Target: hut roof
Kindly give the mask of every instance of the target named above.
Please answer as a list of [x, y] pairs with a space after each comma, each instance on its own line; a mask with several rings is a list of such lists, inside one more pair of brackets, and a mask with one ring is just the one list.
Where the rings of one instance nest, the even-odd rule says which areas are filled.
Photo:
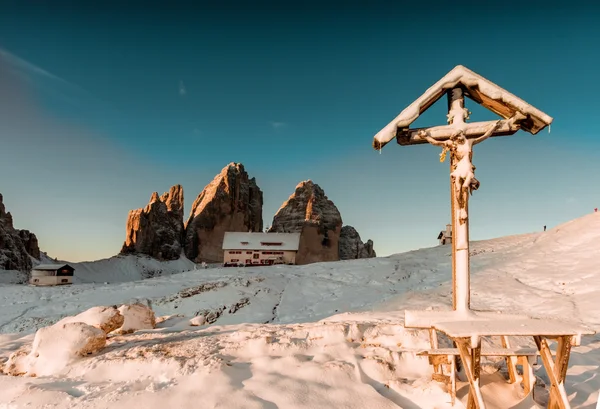
[[67, 264], [41, 264], [32, 268], [32, 270], [45, 271], [56, 271], [64, 268], [68, 268], [72, 270], [74, 270], [74, 268]]

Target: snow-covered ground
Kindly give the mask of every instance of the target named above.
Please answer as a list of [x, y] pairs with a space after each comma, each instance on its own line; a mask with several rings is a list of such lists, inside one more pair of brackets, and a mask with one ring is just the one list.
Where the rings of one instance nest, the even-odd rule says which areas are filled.
[[[173, 407], [228, 408], [451, 408], [443, 386], [431, 380], [431, 371], [426, 358], [415, 357], [414, 351], [429, 344], [426, 332], [403, 329], [404, 309], [450, 308], [450, 247], [443, 246], [380, 258], [308, 265], [196, 270], [175, 274], [195, 265], [185, 259], [166, 266], [149, 259], [119, 257], [92, 263], [75, 263], [77, 279], [74, 286], [47, 288], [0, 284], [0, 362], [23, 345], [32, 341], [34, 330], [98, 305], [118, 305], [138, 299], [150, 304], [158, 316], [172, 316], [158, 324], [157, 329], [110, 337], [105, 350], [77, 361], [58, 375], [37, 378], [0, 376], [0, 406], [14, 407], [101, 408]], [[600, 333], [600, 214], [591, 214], [545, 232], [472, 243], [472, 308], [561, 318], [583, 323]], [[595, 409], [600, 387], [600, 335], [584, 337], [582, 346], [573, 349], [566, 384], [572, 408]], [[483, 392], [494, 408], [530, 408], [543, 403], [548, 395], [542, 385], [549, 382], [541, 366], [536, 371], [540, 386], [535, 390], [537, 403], [521, 398], [518, 387], [502, 381], [503, 362], [486, 362]], [[457, 408], [464, 406], [468, 386], [459, 384]], [[207, 325], [190, 326], [190, 319], [197, 315], [207, 316]], [[149, 275], [141, 272], [140, 262], [147, 271], [162, 271], [162, 276], [134, 282]]]
[[[75, 268], [76, 272], [74, 278], [74, 284], [89, 283], [121, 283], [174, 274], [202, 268], [183, 256], [178, 260], [162, 262], [150, 257], [129, 255], [120, 255], [105, 259], [88, 262], [70, 262], [62, 260], [53, 259], [42, 253], [41, 260], [32, 259], [33, 265], [67, 263]], [[12, 284], [27, 282], [26, 274], [16, 271], [6, 271], [0, 270], [0, 284]], [[206, 266], [213, 268], [214, 264]]]

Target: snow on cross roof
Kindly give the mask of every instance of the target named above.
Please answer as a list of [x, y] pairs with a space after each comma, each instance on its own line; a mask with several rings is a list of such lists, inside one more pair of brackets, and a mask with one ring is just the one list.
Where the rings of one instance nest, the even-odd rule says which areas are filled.
[[61, 269], [66, 267], [73, 268], [67, 264], [40, 264], [40, 265], [33, 267], [32, 271], [33, 270], [48, 271], [53, 271]]
[[297, 251], [299, 247], [300, 233], [259, 233], [255, 232], [251, 233], [241, 232], [225, 232], [222, 250], [238, 250], [242, 249], [257, 250], [286, 250]]
[[375, 135], [372, 146], [376, 149], [380, 149], [396, 137], [397, 129], [406, 129], [425, 111], [445, 94], [449, 90], [460, 85], [464, 90], [466, 96], [500, 116], [507, 119], [513, 116], [517, 110], [528, 117], [520, 124], [522, 129], [535, 135], [541, 130], [552, 123], [553, 118], [483, 77], [459, 64], [432, 86], [420, 97], [403, 110], [398, 116]]

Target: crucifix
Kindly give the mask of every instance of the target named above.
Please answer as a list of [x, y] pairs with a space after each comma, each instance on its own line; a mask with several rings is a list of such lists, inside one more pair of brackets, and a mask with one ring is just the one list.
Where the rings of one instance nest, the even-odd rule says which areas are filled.
[[[509, 336], [533, 337], [544, 366], [550, 379], [549, 408], [570, 408], [565, 383], [571, 346], [579, 345], [582, 335], [595, 333], [591, 329], [572, 323], [530, 318], [522, 315], [505, 314], [501, 320], [494, 312], [470, 311], [469, 196], [480, 187], [473, 164], [473, 147], [491, 137], [510, 135], [522, 130], [534, 135], [552, 123], [554, 119], [490, 81], [462, 66], [457, 66], [412, 103], [374, 137], [373, 147], [378, 150], [395, 138], [399, 145], [431, 144], [442, 148], [440, 162], [450, 152], [450, 179], [452, 230], [452, 253], [453, 311], [405, 311], [404, 327], [429, 330], [431, 349], [424, 351], [434, 368], [432, 378], [447, 383], [453, 405], [456, 397], [455, 357], [459, 356], [469, 383], [467, 408], [486, 409], [480, 385], [482, 346], [482, 337], [500, 336], [502, 340], [502, 350], [488, 351], [487, 356], [505, 356], [511, 384], [517, 381], [517, 361], [523, 365], [523, 384], [525, 393], [532, 393], [535, 382], [528, 354], [510, 349]], [[416, 129], [408, 128], [422, 113], [444, 95], [448, 97], [447, 125]], [[496, 121], [466, 123], [469, 113], [464, 104], [466, 96], [503, 118]], [[455, 349], [438, 349], [436, 330], [445, 333], [454, 343]], [[548, 344], [548, 340], [559, 340], [554, 358]], [[440, 367], [447, 364], [451, 365], [448, 372]]]
[[[448, 93], [450, 109], [447, 118], [451, 126], [446, 135], [438, 135], [438, 139], [434, 139], [426, 129], [420, 129], [416, 135], [430, 144], [444, 148], [439, 158], [442, 162], [449, 151], [450, 155], [450, 177], [452, 232], [452, 253], [453, 261], [452, 265], [453, 287], [453, 309], [460, 311], [466, 311], [470, 309], [470, 268], [469, 245], [468, 200], [473, 191], [479, 188], [480, 183], [475, 177], [475, 167], [472, 163], [473, 151], [473, 146], [482, 142], [492, 136], [501, 124], [500, 120], [486, 125], [484, 134], [470, 139], [465, 136], [466, 121], [469, 117], [469, 112], [464, 106], [464, 97], [462, 88], [454, 88]], [[517, 111], [507, 122], [509, 127], [525, 119], [524, 115]]]
[[[399, 145], [412, 145], [428, 143], [443, 148], [439, 161], [444, 161], [446, 154], [450, 152], [450, 178], [452, 233], [452, 259], [453, 311], [470, 312], [469, 214], [468, 205], [470, 195], [479, 188], [480, 183], [475, 177], [475, 167], [472, 162], [473, 154], [473, 146], [491, 137], [511, 135], [522, 129], [534, 135], [551, 124], [552, 118], [488, 80], [462, 66], [457, 66], [435, 84], [403, 111], [374, 137], [373, 145], [378, 151], [395, 137]], [[448, 96], [448, 106], [447, 125], [415, 129], [408, 128], [420, 115], [444, 95]], [[465, 95], [503, 118], [496, 121], [466, 123], [470, 113], [465, 107]]]

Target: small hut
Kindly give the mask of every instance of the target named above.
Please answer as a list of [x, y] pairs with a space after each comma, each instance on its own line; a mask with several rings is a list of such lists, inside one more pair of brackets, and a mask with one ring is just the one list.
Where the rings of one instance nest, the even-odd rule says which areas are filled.
[[300, 238], [300, 233], [285, 233], [237, 232], [226, 232], [225, 234], [222, 248], [224, 252], [224, 267], [237, 266], [251, 266], [264, 265], [283, 264], [294, 265], [299, 246]]
[[439, 244], [442, 245], [447, 245], [452, 243], [452, 227], [451, 223], [446, 225], [446, 229], [445, 231], [441, 231], [438, 236]]
[[40, 286], [69, 285], [73, 283], [74, 268], [67, 264], [41, 264], [33, 268], [31, 272], [31, 277], [29, 283], [33, 285]]

